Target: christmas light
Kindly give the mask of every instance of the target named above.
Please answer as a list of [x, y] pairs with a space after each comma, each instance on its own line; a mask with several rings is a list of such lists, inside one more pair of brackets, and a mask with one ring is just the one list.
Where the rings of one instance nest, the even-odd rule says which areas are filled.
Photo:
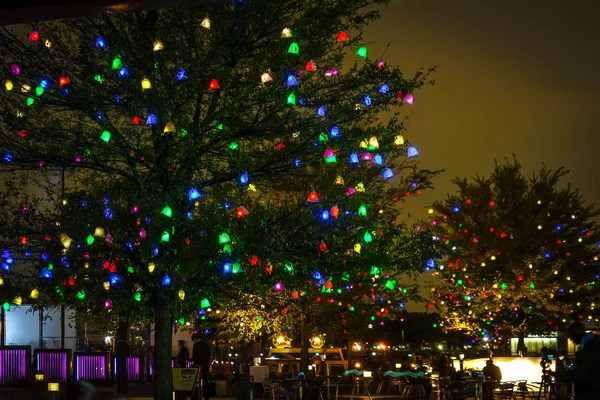
[[34, 30], [30, 32], [29, 37], [31, 41], [38, 41], [40, 38], [39, 32], [36, 30]]
[[174, 122], [168, 122], [165, 126], [163, 133], [174, 133], [176, 132], [175, 125], [172, 123]]
[[166, 216], [170, 218], [172, 217], [172, 209], [168, 206], [166, 206], [162, 209], [161, 214]]
[[163, 43], [159, 40], [155, 40], [153, 43], [153, 51], [155, 52], [160, 51], [164, 49], [164, 47]]
[[217, 79], [212, 79], [209, 84], [209, 90], [216, 90], [220, 88], [219, 84]]
[[282, 30], [281, 37], [284, 38], [290, 38], [292, 37], [292, 33], [291, 29], [287, 28], [285, 28]]
[[101, 134], [100, 139], [103, 141], [107, 143], [110, 141], [111, 137], [111, 133], [109, 131], [105, 131]]
[[289, 46], [288, 51], [289, 55], [290, 54], [298, 55], [299, 53], [299, 47], [297, 43], [295, 42], [294, 42]]
[[389, 168], [384, 168], [382, 171], [383, 178], [387, 180], [388, 179], [392, 178], [394, 175], [391, 169]]
[[263, 83], [263, 84], [271, 81], [272, 79], [271, 75], [267, 72], [264, 72], [261, 76], [261, 83]]
[[290, 87], [298, 85], [298, 81], [296, 79], [293, 75], [288, 75], [287, 80], [287, 86]]
[[407, 156], [410, 158], [414, 157], [419, 155], [419, 153], [417, 149], [413, 146], [409, 146], [407, 149]]
[[152, 88], [150, 80], [147, 78], [143, 78], [141, 82], [142, 90], [147, 90]]
[[344, 32], [342, 31], [338, 33], [337, 37], [337, 41], [341, 42], [346, 41], [350, 40], [349, 39], [348, 35]]
[[361, 47], [357, 50], [356, 54], [361, 57], [366, 58], [367, 56], [367, 51], [366, 47]]
[[315, 191], [311, 191], [309, 194], [307, 201], [312, 203], [319, 202], [319, 196]]
[[287, 104], [294, 105], [296, 104], [296, 97], [294, 93], [290, 93], [287, 98]]
[[191, 188], [188, 192], [188, 199], [191, 201], [193, 201], [201, 197], [201, 195], [199, 191], [195, 188]]
[[206, 17], [201, 21], [201, 26], [206, 29], [210, 29], [211, 27], [211, 22], [210, 18]]
[[105, 48], [105, 42], [103, 38], [102, 37], [98, 37], [96, 40], [95, 46], [100, 49]]

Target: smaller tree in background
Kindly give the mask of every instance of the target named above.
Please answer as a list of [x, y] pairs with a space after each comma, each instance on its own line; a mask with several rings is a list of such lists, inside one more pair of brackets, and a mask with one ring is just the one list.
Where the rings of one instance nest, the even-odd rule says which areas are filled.
[[[545, 167], [528, 178], [523, 175], [520, 163], [508, 161], [504, 164], [497, 164], [491, 176], [454, 180], [459, 192], [433, 204], [431, 224], [437, 238], [444, 246], [446, 253], [444, 264], [435, 270], [434, 275], [441, 277], [441, 282], [433, 286], [433, 302], [441, 314], [444, 330], [464, 330], [476, 335], [478, 340], [502, 343], [512, 336], [523, 338], [525, 334], [543, 334], [561, 329], [573, 318], [597, 322], [599, 313], [595, 283], [600, 277], [598, 261], [598, 227], [595, 221], [599, 211], [585, 204], [579, 192], [560, 182], [567, 172], [562, 168], [551, 170]], [[521, 339], [519, 349], [524, 350]]]

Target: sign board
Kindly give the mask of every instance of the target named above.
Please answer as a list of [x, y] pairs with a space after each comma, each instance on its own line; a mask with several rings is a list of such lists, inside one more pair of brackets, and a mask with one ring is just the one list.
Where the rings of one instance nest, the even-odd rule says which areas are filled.
[[196, 382], [198, 378], [198, 368], [172, 368], [173, 390], [176, 391], [184, 391], [189, 392], [193, 391]]

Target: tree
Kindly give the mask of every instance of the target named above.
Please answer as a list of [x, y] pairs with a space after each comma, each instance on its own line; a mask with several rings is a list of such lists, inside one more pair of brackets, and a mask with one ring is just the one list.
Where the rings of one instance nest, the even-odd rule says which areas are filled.
[[[171, 399], [171, 333], [174, 323], [185, 323], [193, 311], [200, 319], [224, 299], [241, 290], [264, 297], [266, 288], [293, 297], [295, 283], [309, 278], [317, 267], [338, 288], [345, 277], [378, 265], [382, 268], [402, 260], [395, 246], [405, 233], [394, 225], [393, 206], [399, 198], [428, 188], [434, 172], [417, 169], [415, 157], [419, 152], [402, 137], [404, 126], [397, 113], [382, 123], [380, 113], [414, 101], [412, 92], [428, 82], [430, 71], [419, 71], [409, 79], [397, 68], [367, 57], [367, 48], [360, 45], [362, 28], [379, 14], [368, 6], [387, 1], [266, 1], [256, 0], [42, 23], [32, 27], [28, 43], [3, 28], [0, 58], [6, 67], [0, 73], [7, 89], [0, 96], [2, 171], [29, 178], [28, 184], [45, 190], [46, 207], [30, 210], [19, 193], [8, 194], [14, 211], [18, 206], [25, 213], [2, 216], [20, 227], [5, 234], [9, 241], [27, 234], [28, 240], [15, 248], [49, 301], [58, 301], [123, 321], [151, 316], [156, 326], [155, 399]], [[353, 65], [344, 68], [344, 59], [352, 53]], [[293, 275], [285, 266], [294, 265]]]
[[461, 329], [476, 335], [477, 339], [499, 343], [513, 336], [522, 337], [526, 334], [543, 334], [563, 328], [571, 318], [596, 320], [598, 316], [597, 294], [594, 288], [599, 275], [597, 209], [585, 204], [579, 192], [560, 182], [567, 172], [562, 168], [551, 170], [544, 167], [530, 177], [524, 177], [520, 163], [508, 161], [504, 164], [497, 164], [491, 176], [454, 180], [459, 192], [433, 205], [433, 231], [447, 252], [443, 265], [433, 272], [441, 278], [441, 283], [434, 286], [434, 302], [443, 319], [443, 327], [447, 330]]

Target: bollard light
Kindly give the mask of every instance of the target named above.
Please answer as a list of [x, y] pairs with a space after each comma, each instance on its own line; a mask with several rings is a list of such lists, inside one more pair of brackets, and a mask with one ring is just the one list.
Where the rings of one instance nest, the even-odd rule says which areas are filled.
[[372, 376], [372, 371], [364, 371], [364, 374], [363, 374], [365, 378], [371, 378]]
[[57, 382], [49, 382], [47, 388], [48, 392], [59, 392], [60, 390], [60, 384]]
[[399, 363], [396, 363], [395, 366], [396, 369], [399, 369], [403, 366]]
[[46, 379], [45, 378], [44, 372], [41, 371], [37, 371], [34, 376], [36, 382], [42, 382]]

